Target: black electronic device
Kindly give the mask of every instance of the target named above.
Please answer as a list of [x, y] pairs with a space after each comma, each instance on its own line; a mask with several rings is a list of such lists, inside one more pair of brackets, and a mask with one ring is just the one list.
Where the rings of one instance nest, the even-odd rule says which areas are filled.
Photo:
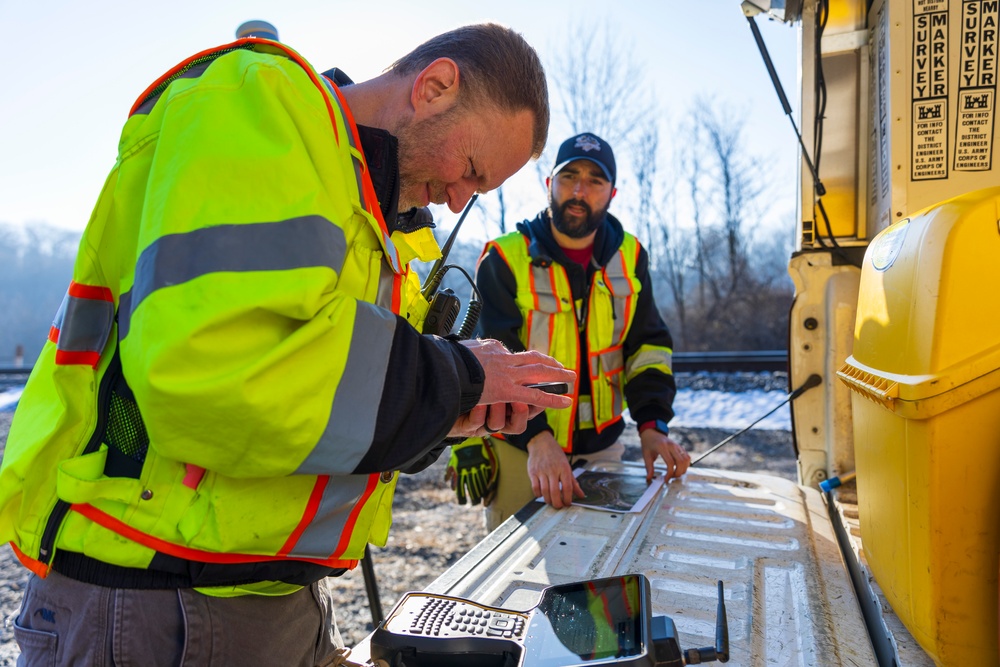
[[423, 332], [444, 336], [451, 332], [461, 310], [461, 304], [459, 299], [450, 288], [446, 288], [437, 292], [432, 299], [423, 326]]
[[724, 607], [720, 597], [720, 618], [715, 649], [692, 649], [682, 654], [673, 621], [667, 617], [651, 618], [650, 582], [641, 573], [552, 586], [543, 590], [538, 605], [524, 612], [492, 607], [456, 597], [417, 592], [406, 593], [372, 635], [370, 642], [370, 656], [393, 667], [601, 667], [681, 667], [686, 663], [728, 660], [728, 638]]
[[544, 382], [542, 383], [530, 384], [525, 386], [533, 389], [537, 389], [550, 394], [565, 394], [569, 392], [569, 387], [568, 383], [562, 382]]
[[451, 289], [439, 290], [442, 280], [449, 269], [455, 268], [465, 275], [472, 286], [474, 297], [469, 303], [464, 321], [456, 335], [459, 339], [468, 339], [475, 329], [482, 306], [478, 288], [472, 278], [465, 269], [456, 265], [449, 265], [445, 263], [463, 222], [478, 198], [478, 192], [471, 197], [442, 249], [442, 255], [432, 266], [425, 282], [421, 287], [421, 293], [429, 303], [429, 310], [422, 327], [422, 333], [443, 336], [450, 335], [461, 309], [461, 302]]

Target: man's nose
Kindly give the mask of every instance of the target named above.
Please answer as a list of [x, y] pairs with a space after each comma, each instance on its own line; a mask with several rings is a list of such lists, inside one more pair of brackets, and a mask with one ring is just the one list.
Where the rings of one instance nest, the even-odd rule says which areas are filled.
[[448, 207], [454, 213], [460, 213], [468, 202], [472, 195], [476, 192], [477, 184], [465, 179], [452, 184], [448, 188]]

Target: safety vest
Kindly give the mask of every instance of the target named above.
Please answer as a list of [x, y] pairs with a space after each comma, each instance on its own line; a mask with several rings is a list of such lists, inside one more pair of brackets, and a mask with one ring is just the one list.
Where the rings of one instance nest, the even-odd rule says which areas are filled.
[[[642, 368], [627, 369], [622, 347], [635, 315], [635, 302], [642, 287], [635, 271], [640, 245], [635, 237], [627, 233], [618, 251], [604, 267], [594, 272], [588, 295], [575, 303], [566, 269], [556, 262], [547, 267], [535, 266], [528, 252], [529, 239], [520, 232], [512, 232], [488, 243], [484, 251], [495, 248], [513, 273], [517, 287], [515, 300], [523, 318], [519, 338], [527, 350], [536, 350], [552, 356], [565, 366], [589, 373], [591, 388], [590, 397], [579, 395], [578, 386], [574, 386], [572, 393], [574, 404], [570, 410], [547, 409], [546, 417], [557, 441], [568, 454], [573, 451], [574, 414], [578, 417], [580, 428], [593, 427], [599, 432], [620, 418], [625, 405], [623, 387], [627, 379]], [[578, 319], [585, 311], [587, 350], [581, 350]]]
[[351, 115], [338, 90], [290, 48], [251, 37], [198, 54], [177, 66], [141, 95], [123, 129], [118, 155], [81, 242], [72, 282], [14, 416], [0, 472], [0, 539], [10, 541], [22, 563], [41, 576], [48, 574], [55, 550], [66, 549], [121, 567], [147, 568], [157, 552], [192, 561], [227, 564], [298, 560], [335, 568], [354, 567], [368, 542], [385, 545], [397, 473], [349, 475], [364, 455], [375, 428], [379, 384], [396, 319], [386, 311], [405, 315], [419, 285], [406, 263], [416, 255], [435, 259], [431, 233], [390, 237], [374, 192]]

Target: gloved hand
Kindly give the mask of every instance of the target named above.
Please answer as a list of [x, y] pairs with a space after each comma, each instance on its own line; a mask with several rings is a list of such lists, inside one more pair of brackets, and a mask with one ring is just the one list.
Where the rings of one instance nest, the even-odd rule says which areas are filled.
[[452, 446], [445, 479], [456, 493], [458, 504], [466, 504], [467, 497], [473, 504], [489, 505], [495, 494], [499, 471], [499, 466], [489, 438], [470, 438], [460, 443]]

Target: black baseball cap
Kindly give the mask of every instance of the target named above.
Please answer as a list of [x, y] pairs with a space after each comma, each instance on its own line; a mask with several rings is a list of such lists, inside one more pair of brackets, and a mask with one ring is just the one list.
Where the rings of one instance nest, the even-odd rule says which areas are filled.
[[616, 165], [612, 147], [594, 133], [581, 133], [564, 141], [558, 151], [555, 165], [551, 173], [556, 174], [564, 168], [570, 162], [581, 159], [586, 159], [600, 166], [609, 181], [614, 185], [616, 177]]

